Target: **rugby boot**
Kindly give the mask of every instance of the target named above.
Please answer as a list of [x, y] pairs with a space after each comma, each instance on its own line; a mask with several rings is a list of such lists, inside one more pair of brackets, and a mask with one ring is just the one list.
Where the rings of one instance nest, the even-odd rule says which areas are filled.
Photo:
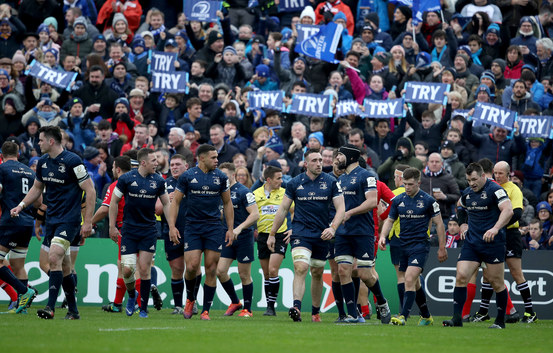
[[296, 307], [293, 307], [289, 309], [289, 317], [295, 322], [301, 322], [301, 314], [300, 310]]
[[241, 309], [242, 309], [243, 305], [240, 303], [235, 304], [231, 303], [224, 314], [224, 316], [231, 316], [237, 311]]
[[243, 309], [238, 316], [241, 317], [253, 317], [253, 316], [252, 312], [247, 309]]
[[534, 323], [538, 321], [538, 318], [536, 313], [534, 311], [532, 314], [525, 312], [523, 317], [521, 321], [523, 323]]
[[193, 315], [193, 309], [195, 301], [190, 301], [192, 300], [187, 299], [183, 313], [183, 317], [186, 319], [190, 319]]
[[158, 288], [154, 285], [152, 285], [150, 291], [150, 292], [152, 296], [154, 308], [159, 311], [160, 310], [161, 310], [163, 305], [163, 301], [159, 293]]
[[39, 318], [46, 319], [53, 319], [54, 317], [54, 310], [47, 306], [43, 309], [41, 309], [37, 310], [37, 315]]

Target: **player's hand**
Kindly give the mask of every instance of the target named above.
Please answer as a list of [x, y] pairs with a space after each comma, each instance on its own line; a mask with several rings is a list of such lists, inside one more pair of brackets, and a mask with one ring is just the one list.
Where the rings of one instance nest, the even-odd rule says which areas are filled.
[[84, 222], [81, 228], [81, 234], [84, 239], [85, 239], [91, 235], [92, 229], [92, 225], [90, 222], [86, 222], [85, 224]]
[[267, 246], [270, 251], [273, 252], [274, 252], [275, 248], [276, 238], [275, 236], [268, 236], [267, 242]]
[[346, 211], [344, 216], [343, 223], [344, 223], [350, 219], [351, 217], [351, 213], [348, 212], [350, 211]]
[[112, 240], [117, 243], [118, 243], [118, 238], [121, 236], [119, 230], [115, 227], [110, 227], [109, 230], [109, 235]]
[[21, 206], [17, 206], [11, 210], [10, 213], [10, 214], [12, 218], [14, 217], [18, 217], [20, 212], [24, 209], [21, 208]]
[[335, 235], [335, 232], [334, 228], [330, 227], [328, 227], [322, 232], [321, 239], [324, 240], [328, 240], [332, 239]]
[[379, 239], [378, 246], [380, 250], [385, 251], [386, 249], [386, 238], [384, 237], [380, 237]]
[[439, 262], [443, 262], [447, 260], [448, 256], [447, 251], [444, 246], [444, 248], [439, 247], [441, 248], [438, 249], [438, 258]]
[[287, 230], [289, 231], [284, 232], [285, 237], [283, 238], [285, 239], [283, 239], [286, 244], [289, 244], [290, 242], [291, 237], [292, 233], [292, 229]]
[[180, 239], [181, 237], [177, 228], [175, 227], [173, 228], [171, 228], [169, 232], [169, 238], [171, 242], [175, 245], [177, 245], [180, 243]]
[[498, 232], [499, 231], [494, 228], [492, 228], [486, 232], [483, 236], [483, 240], [488, 243], [493, 242], [494, 239]]
[[230, 247], [232, 244], [234, 240], [234, 236], [233, 232], [234, 230], [232, 229], [228, 229], [225, 236], [225, 242], [227, 242], [227, 243], [226, 247]]
[[41, 241], [42, 239], [42, 226], [41, 228], [42, 222], [39, 221], [35, 221], [34, 228], [35, 235], [38, 241]]
[[237, 239], [239, 235], [242, 231], [243, 230], [239, 227], [233, 229], [233, 241]]
[[468, 230], [468, 225], [466, 224], [462, 224], [460, 227], [460, 238], [461, 240], [465, 240], [466, 239], [466, 235]]

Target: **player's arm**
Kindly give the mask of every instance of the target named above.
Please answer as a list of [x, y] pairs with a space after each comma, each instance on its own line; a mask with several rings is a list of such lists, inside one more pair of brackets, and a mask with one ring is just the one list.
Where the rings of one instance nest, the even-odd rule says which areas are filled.
[[184, 195], [181, 191], [177, 189], [174, 192], [173, 200], [170, 203], [168, 211], [165, 215], [169, 228], [169, 236], [171, 241], [175, 244], [179, 244], [180, 235], [178, 230], [175, 225], [179, 210], [180, 204], [182, 200]]
[[116, 188], [114, 188], [109, 207], [109, 234], [111, 238], [114, 242], [118, 242], [118, 238], [120, 235], [119, 231], [116, 226], [116, 223], [118, 211], [118, 205], [123, 195], [120, 190]]
[[444, 262], [447, 258], [447, 251], [445, 247], [446, 243], [445, 227], [442, 219], [440, 214], [439, 213], [432, 217], [432, 221], [436, 225], [436, 229], [439, 241], [438, 258], [440, 262]]
[[246, 211], [247, 210], [249, 214], [247, 218], [237, 227], [233, 230], [234, 238], [236, 239], [241, 232], [245, 229], [251, 226], [256, 223], [259, 218], [259, 212], [258, 208], [256, 204], [252, 204], [252, 205], [246, 207]]
[[329, 240], [333, 238], [338, 228], [343, 221], [345, 214], [345, 203], [343, 195], [339, 194], [341, 195], [333, 197], [333, 204], [336, 210], [336, 213], [329, 227], [323, 230], [322, 234], [321, 239], [325, 240]]
[[18, 216], [21, 211], [29, 205], [37, 201], [42, 194], [44, 187], [43, 183], [35, 179], [33, 185], [27, 194], [24, 198], [19, 204], [19, 205], [14, 208], [10, 211], [10, 216], [14, 217]]
[[495, 225], [489, 230], [484, 234], [483, 239], [487, 242], [491, 242], [500, 230], [507, 225], [509, 221], [513, 215], [512, 205], [509, 199], [505, 199], [505, 200], [498, 204], [498, 208], [499, 208], [501, 212]]
[[166, 215], [166, 219], [170, 211], [170, 207], [171, 203], [169, 197], [169, 196], [165, 191], [165, 193], [161, 195], [158, 199], [156, 203], [159, 202], [162, 204], [163, 214]]
[[345, 214], [344, 221], [349, 220], [352, 216], [366, 213], [373, 209], [377, 206], [377, 191], [376, 189], [370, 190], [365, 193], [365, 201], [358, 206], [349, 210]]
[[387, 218], [384, 222], [384, 223], [380, 231], [379, 240], [378, 245], [380, 250], [386, 250], [386, 239], [388, 236], [393, 226], [393, 224], [395, 220], [390, 218]]
[[466, 233], [468, 229], [468, 216], [467, 212], [463, 203], [463, 196], [458, 200], [457, 205], [457, 214], [458, 220], [460, 227], [460, 236], [461, 240], [464, 240], [466, 236]]
[[80, 188], [86, 193], [85, 206], [85, 211], [83, 217], [83, 223], [81, 229], [81, 233], [84, 239], [91, 235], [92, 225], [92, 220], [95, 208], [96, 192], [91, 178], [87, 178], [87, 179], [80, 183]]
[[268, 236], [267, 245], [270, 250], [274, 252], [274, 246], [276, 241], [275, 236], [279, 228], [281, 227], [292, 204], [292, 200], [288, 196], [284, 195], [283, 199], [275, 215], [271, 229]]
[[105, 218], [109, 213], [109, 207], [105, 205], [101, 205], [103, 206], [100, 206], [93, 216], [92, 220], [92, 224], [95, 224], [99, 222]]
[[228, 242], [227, 245], [228, 246], [232, 245], [234, 234], [233, 236], [234, 216], [234, 209], [231, 198], [230, 193], [230, 189], [228, 189], [221, 194], [221, 198], [223, 202], [223, 208], [226, 221], [227, 225], [227, 232], [225, 236], [225, 241]]
[[161, 216], [161, 215], [164, 211], [164, 206], [160, 198], [159, 197], [156, 201], [155, 208], [155, 212], [156, 216]]

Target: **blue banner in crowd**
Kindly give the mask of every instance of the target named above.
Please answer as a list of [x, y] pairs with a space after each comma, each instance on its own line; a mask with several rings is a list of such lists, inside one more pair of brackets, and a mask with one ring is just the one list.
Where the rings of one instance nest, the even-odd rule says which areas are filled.
[[513, 125], [516, 119], [517, 113], [513, 111], [509, 110], [497, 105], [489, 103], [477, 103], [472, 119], [479, 121], [482, 124], [486, 124], [503, 128], [509, 130], [513, 130]]
[[301, 12], [306, 6], [311, 5], [308, 0], [280, 0], [280, 2], [278, 6], [279, 7], [279, 11], [286, 12]]
[[168, 73], [176, 71], [174, 64], [177, 58], [178, 53], [169, 53], [156, 51], [152, 51], [150, 59], [151, 60], [150, 67], [151, 71]]
[[446, 104], [448, 98], [443, 94], [450, 91], [450, 85], [441, 83], [406, 82], [408, 83], [405, 86], [405, 102], [414, 103], [429, 103]]
[[363, 113], [360, 107], [358, 102], [354, 100], [341, 100], [343, 101], [338, 101], [336, 105], [336, 109], [335, 118], [339, 118], [345, 116], [351, 115], [355, 115], [359, 116]]
[[413, 14], [412, 18], [412, 22], [414, 26], [418, 25], [419, 23], [423, 21], [422, 14], [427, 11], [441, 11], [441, 7], [440, 0], [413, 0], [412, 13]]
[[182, 71], [168, 72], [161, 72], [153, 71], [151, 81], [152, 79], [152, 92], [175, 93], [188, 93], [189, 90], [187, 82], [188, 84], [189, 73]]
[[470, 110], [463, 110], [457, 109], [459, 110], [454, 110], [451, 115], [452, 117], [459, 116], [459, 115], [465, 118], [466, 120], [469, 115], [470, 114], [468, 114]]
[[553, 116], [518, 116], [518, 119], [517, 119], [521, 135], [528, 138], [534, 137], [543, 138], [550, 138], [553, 134]]
[[217, 11], [221, 9], [222, 5], [222, 1], [201, 0], [203, 1], [183, 0], [183, 11], [188, 21], [215, 22], [218, 20]]
[[282, 91], [264, 91], [258, 90], [248, 92], [247, 97], [248, 97], [249, 109], [271, 109], [275, 110], [280, 111], [284, 110], [284, 106], [283, 102], [284, 92]]
[[310, 116], [323, 117], [332, 117], [332, 111], [331, 104], [333, 97], [329, 95], [313, 94], [294, 94], [292, 98], [292, 104], [288, 108], [288, 112], [293, 114], [297, 114]]
[[338, 63], [339, 61], [335, 59], [336, 50], [343, 31], [343, 27], [333, 22], [331, 22], [321, 27], [319, 32], [313, 36], [306, 39], [296, 45], [295, 50], [298, 53], [314, 58], [333, 63]]
[[316, 25], [306, 25], [298, 24], [296, 25], [296, 29], [298, 36], [296, 42], [299, 43], [303, 42], [306, 39], [313, 36], [318, 33], [321, 27], [322, 26]]
[[365, 99], [364, 104], [364, 111], [360, 116], [367, 118], [376, 118], [374, 119], [397, 117], [403, 117], [403, 99], [399, 98], [400, 99], [380, 100], [373, 100]]
[[65, 89], [69, 92], [71, 83], [76, 79], [77, 73], [60, 70], [53, 69], [46, 66], [35, 60], [34, 59], [30, 65], [30, 69], [26, 71], [26, 74], [37, 78], [44, 82], [48, 83], [52, 86], [60, 88]]

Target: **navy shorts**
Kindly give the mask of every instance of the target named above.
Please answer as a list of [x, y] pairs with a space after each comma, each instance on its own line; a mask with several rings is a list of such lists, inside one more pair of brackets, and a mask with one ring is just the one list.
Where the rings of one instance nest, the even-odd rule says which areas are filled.
[[327, 257], [326, 259], [328, 260], [336, 258], [335, 257], [335, 238], [332, 238], [329, 242], [329, 247]]
[[78, 231], [75, 237], [71, 243], [70, 246], [73, 247], [80, 247], [81, 245], [82, 238], [81, 229], [81, 225], [79, 225]]
[[81, 227], [80, 223], [68, 223], [52, 224], [46, 223], [45, 230], [45, 234], [43, 238], [42, 248], [47, 251], [50, 249], [51, 242], [54, 237], [58, 237], [66, 240], [70, 242], [70, 246], [76, 246], [75, 241], [77, 245], [81, 241], [81, 237], [80, 233]]
[[521, 234], [518, 228], [506, 229], [506, 258], [522, 258], [523, 247]]
[[12, 226], [8, 227], [0, 227], [0, 245], [11, 250], [15, 248], [28, 248], [28, 246], [34, 230], [32, 226]]
[[176, 245], [170, 241], [168, 233], [163, 233], [162, 239], [164, 240], [164, 247], [167, 261], [171, 261], [178, 258], [183, 256], [184, 254], [184, 244], [181, 238], [180, 243]]
[[397, 236], [392, 236], [392, 237], [389, 241], [389, 245], [391, 261], [394, 266], [396, 266], [400, 264], [401, 252], [401, 247], [400, 240]]
[[227, 241], [221, 253], [221, 257], [236, 260], [240, 263], [251, 263], [254, 259], [254, 236], [253, 231], [245, 231], [240, 233], [236, 240], [232, 242], [232, 246], [226, 247]]
[[141, 251], [155, 253], [156, 249], [157, 235], [157, 231], [154, 225], [153, 227], [139, 230], [135, 229], [127, 229], [123, 228], [121, 233], [122, 237], [121, 240], [121, 255], [137, 254]]
[[356, 259], [366, 261], [370, 261], [374, 260], [374, 237], [367, 235], [358, 235], [344, 236], [340, 235], [336, 237], [334, 248], [335, 246], [335, 257], [343, 255], [347, 255], [352, 256]]
[[210, 250], [220, 252], [223, 250], [225, 237], [225, 231], [223, 227], [211, 227], [202, 231], [193, 231], [187, 226], [183, 235], [182, 241], [184, 242], [184, 252], [195, 250]]
[[504, 243], [496, 244], [490, 244], [479, 246], [466, 242], [462, 246], [461, 252], [459, 256], [458, 261], [471, 261], [480, 263], [482, 262], [490, 264], [501, 263], [505, 261], [506, 248]]
[[305, 237], [292, 235], [290, 243], [291, 245], [291, 249], [298, 247], [308, 248], [311, 252], [311, 258], [324, 261], [330, 257], [329, 249], [330, 243], [319, 238], [309, 237]]
[[399, 271], [405, 272], [409, 266], [419, 267], [423, 270], [427, 260], [430, 248], [429, 242], [422, 244], [416, 244], [404, 246], [400, 247], [400, 252]]
[[[268, 233], [258, 233], [258, 237], [257, 241], [258, 247], [258, 257], [261, 261], [261, 259], [268, 259], [272, 253], [267, 246]], [[284, 233], [277, 233], [275, 236], [276, 240], [275, 241], [275, 249], [274, 253], [283, 255], [285, 257], [286, 252], [287, 248], [287, 244], [284, 241], [285, 236]]]

